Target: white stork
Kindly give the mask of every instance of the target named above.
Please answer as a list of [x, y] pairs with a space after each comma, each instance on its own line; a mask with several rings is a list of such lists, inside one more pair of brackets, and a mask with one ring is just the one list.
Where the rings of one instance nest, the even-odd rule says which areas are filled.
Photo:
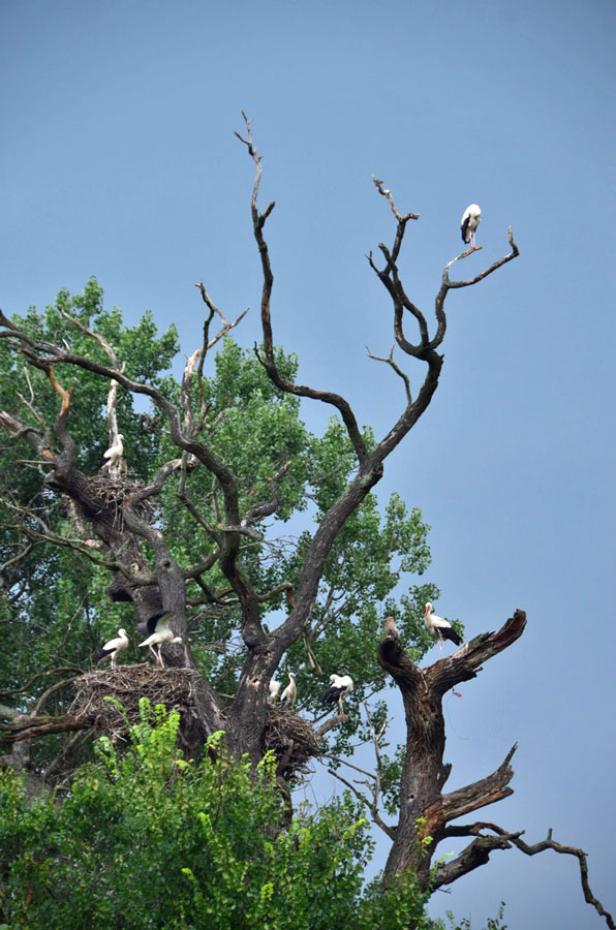
[[281, 686], [280, 682], [274, 679], [271, 679], [269, 685], [269, 693], [268, 704], [275, 704], [278, 699], [280, 692]]
[[431, 602], [426, 602], [424, 609], [424, 622], [426, 627], [436, 638], [439, 643], [439, 647], [442, 651], [444, 639], [450, 640], [459, 646], [462, 645], [462, 639], [448, 620], [437, 615], [433, 611], [433, 606]]
[[461, 219], [461, 233], [462, 239], [465, 244], [470, 244], [473, 248], [475, 245], [475, 234], [481, 219], [481, 210], [479, 206], [473, 203], [466, 208]]
[[95, 661], [99, 662], [105, 658], [110, 658], [110, 669], [116, 669], [116, 658], [120, 652], [128, 648], [129, 640], [127, 633], [123, 628], [118, 630], [118, 637], [112, 639], [105, 643]]
[[[161, 611], [154, 614], [145, 621], [145, 631], [150, 634], [144, 641], [139, 644], [139, 647], [148, 646], [155, 659], [156, 663], [161, 668], [165, 668], [161, 653], [161, 648], [163, 643], [183, 643], [182, 637], [175, 635], [170, 625], [172, 617], [170, 611]], [[158, 646], [158, 650], [153, 649], [156, 644]]]
[[296, 673], [289, 673], [289, 682], [283, 691], [280, 700], [280, 704], [292, 709], [297, 697]]
[[111, 471], [117, 469], [122, 459], [124, 450], [123, 445], [123, 434], [118, 433], [111, 446], [104, 453], [103, 458], [106, 460], [102, 467], [104, 469], [108, 469]]
[[354, 687], [353, 679], [349, 675], [341, 676], [334, 674], [330, 676], [330, 686], [322, 697], [325, 703], [333, 704], [338, 703], [340, 715], [344, 713], [343, 704], [343, 699], [345, 695], [353, 691]]

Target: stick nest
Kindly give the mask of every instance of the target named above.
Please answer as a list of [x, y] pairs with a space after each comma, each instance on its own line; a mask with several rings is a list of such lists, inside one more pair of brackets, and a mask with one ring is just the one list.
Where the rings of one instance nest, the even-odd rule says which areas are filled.
[[[144, 697], [148, 698], [152, 706], [163, 703], [169, 711], [178, 710], [181, 718], [180, 741], [187, 745], [190, 741], [187, 737], [203, 727], [197, 711], [198, 702], [197, 696], [202, 680], [201, 675], [194, 670], [186, 668], [173, 668], [159, 669], [151, 665], [141, 664], [120, 666], [115, 669], [90, 672], [76, 679], [74, 683], [76, 694], [69, 711], [114, 740], [126, 738], [130, 726], [139, 722], [139, 700]], [[111, 696], [122, 704], [123, 712], [112, 702], [104, 699]]]
[[283, 776], [287, 777], [303, 765], [309, 759], [320, 754], [321, 750], [321, 740], [315, 732], [309, 722], [283, 707], [274, 705], [269, 707], [268, 719], [265, 731], [265, 741], [266, 749], [274, 751], [278, 759], [278, 769]]
[[[152, 706], [163, 703], [168, 711], [177, 710], [180, 714], [179, 740], [182, 746], [192, 752], [205, 741], [208, 736], [200, 710], [201, 702], [202, 677], [197, 671], [185, 668], [160, 669], [148, 664], [118, 666], [115, 670], [108, 669], [93, 671], [74, 680], [75, 694], [69, 713], [113, 740], [126, 740], [130, 726], [139, 722], [139, 699], [147, 696]], [[276, 753], [279, 772], [288, 778], [309, 759], [320, 754], [322, 742], [308, 721], [282, 706], [269, 706], [264, 736], [265, 748]], [[112, 697], [123, 706], [120, 710], [108, 697]]]

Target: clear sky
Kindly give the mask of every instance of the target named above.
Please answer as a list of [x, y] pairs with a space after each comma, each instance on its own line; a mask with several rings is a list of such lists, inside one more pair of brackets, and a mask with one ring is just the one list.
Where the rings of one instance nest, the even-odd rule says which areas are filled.
[[[522, 256], [479, 287], [451, 294], [443, 379], [430, 411], [388, 464], [382, 492], [400, 489], [408, 503], [421, 506], [432, 528], [433, 578], [443, 590], [438, 612], [463, 619], [470, 634], [496, 628], [518, 607], [526, 609], [530, 623], [523, 638], [448, 704], [448, 758], [454, 765], [451, 788], [493, 771], [517, 739], [515, 795], [485, 814], [537, 841], [553, 826], [556, 838], [589, 851], [592, 889], [614, 911], [613, 855], [615, 742], [614, 423], [614, 77], [616, 8], [611, 0], [477, 0], [473, 4], [438, 0], [264, 0], [260, 3], [200, 0], [0, 0], [0, 251], [3, 268], [0, 305], [8, 314], [48, 303], [62, 286], [78, 291], [93, 273], [131, 321], [150, 307], [161, 325], [175, 321], [186, 353], [198, 345], [202, 310], [193, 283], [201, 278], [228, 315], [253, 307], [237, 337], [248, 346], [258, 337], [259, 270], [249, 227], [250, 162], [233, 135], [243, 106], [253, 118], [266, 169], [263, 194], [278, 201], [268, 229], [277, 282], [273, 306], [276, 340], [301, 354], [303, 380], [340, 390], [352, 400], [360, 421], [386, 431], [402, 405], [401, 385], [389, 370], [366, 359], [365, 345], [384, 355], [392, 344], [390, 305], [364, 260], [368, 250], [392, 235], [390, 216], [369, 180], [376, 173], [394, 190], [400, 209], [422, 213], [410, 231], [402, 265], [412, 296], [428, 309], [444, 264], [459, 251], [459, 214], [473, 200], [484, 210], [478, 240], [485, 250], [466, 264], [472, 272], [506, 251], [506, 227], [512, 223]], [[529, 860], [512, 849], [434, 899], [433, 911], [472, 915], [474, 928], [505, 899], [510, 930], [596, 930], [605, 924], [582, 902], [575, 862], [549, 852]], [[314, 429], [323, 421], [323, 410], [305, 411]]]

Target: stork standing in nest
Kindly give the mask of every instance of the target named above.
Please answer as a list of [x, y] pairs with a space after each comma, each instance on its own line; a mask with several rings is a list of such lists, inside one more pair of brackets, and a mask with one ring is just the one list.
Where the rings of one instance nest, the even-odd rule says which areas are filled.
[[118, 630], [118, 637], [112, 639], [105, 643], [96, 659], [97, 663], [106, 658], [110, 658], [110, 669], [116, 669], [116, 658], [120, 652], [128, 648], [129, 640], [127, 633], [123, 628]]
[[296, 677], [295, 673], [289, 673], [289, 683], [285, 688], [282, 693], [280, 700], [280, 704], [291, 709], [296, 701], [297, 695]]
[[[161, 648], [164, 643], [183, 643], [182, 637], [175, 635], [171, 627], [172, 614], [168, 611], [161, 611], [154, 614], [149, 618], [145, 622], [141, 627], [145, 627], [144, 631], [149, 634], [145, 640], [139, 644], [139, 647], [147, 646], [154, 657], [156, 663], [161, 669], [165, 667], [162, 657]], [[158, 646], [158, 651], [153, 647]]]
[[278, 699], [280, 692], [281, 686], [280, 682], [274, 679], [271, 679], [269, 685], [269, 691], [268, 704], [275, 704]]
[[103, 453], [103, 458], [106, 460], [102, 467], [103, 470], [108, 469], [111, 474], [119, 471], [124, 452], [123, 441], [123, 434], [117, 433], [110, 447]]

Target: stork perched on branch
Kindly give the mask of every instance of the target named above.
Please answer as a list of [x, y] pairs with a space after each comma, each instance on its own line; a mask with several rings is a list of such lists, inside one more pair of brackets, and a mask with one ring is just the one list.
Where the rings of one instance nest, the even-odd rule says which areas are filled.
[[338, 704], [339, 712], [342, 716], [344, 714], [343, 699], [345, 695], [353, 691], [354, 687], [353, 679], [349, 675], [341, 676], [334, 674], [330, 676], [330, 685], [323, 697], [323, 702], [331, 704]]
[[129, 640], [127, 633], [123, 628], [118, 630], [118, 637], [112, 639], [105, 643], [96, 658], [97, 663], [106, 658], [110, 658], [110, 669], [116, 669], [116, 658], [120, 652], [128, 648]]
[[481, 210], [479, 206], [473, 203], [466, 208], [461, 219], [461, 234], [463, 242], [474, 247], [475, 245], [475, 234], [481, 219]]
[[[161, 649], [163, 643], [183, 643], [182, 637], [175, 635], [171, 627], [172, 614], [168, 611], [161, 611], [154, 614], [145, 621], [145, 624], [140, 624], [140, 628], [145, 632], [150, 634], [144, 641], [139, 644], [139, 647], [147, 646], [154, 656], [156, 663], [160, 668], [165, 668], [164, 663], [162, 658]], [[153, 647], [158, 645], [158, 651]]]
[[460, 636], [449, 621], [437, 615], [433, 611], [433, 606], [431, 602], [426, 602], [424, 609], [424, 622], [426, 627], [436, 638], [439, 643], [439, 647], [442, 651], [444, 639], [448, 639], [460, 646], [463, 642]]

